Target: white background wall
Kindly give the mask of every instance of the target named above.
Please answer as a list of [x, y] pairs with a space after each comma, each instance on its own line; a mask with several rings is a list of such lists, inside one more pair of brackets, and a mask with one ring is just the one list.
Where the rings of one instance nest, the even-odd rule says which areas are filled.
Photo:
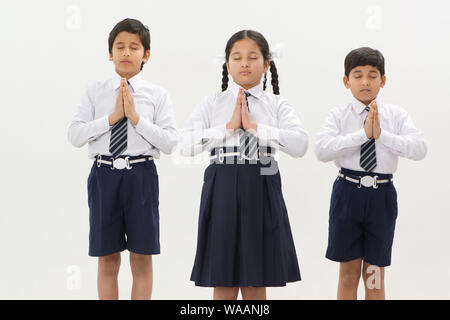
[[[333, 164], [318, 162], [313, 153], [315, 137], [329, 109], [338, 103], [347, 102], [350, 96], [342, 84], [344, 57], [352, 49], [363, 46], [378, 48], [385, 55], [387, 84], [381, 93], [385, 101], [401, 105], [410, 112], [417, 127], [423, 131], [429, 147], [427, 158], [420, 162], [401, 159], [395, 178], [398, 191], [399, 211], [391, 265], [386, 271], [386, 292], [389, 299], [450, 299], [450, 255], [449, 246], [450, 208], [448, 198], [449, 120], [450, 30], [448, 1], [379, 0], [311, 1], [266, 0], [190, 1], [22, 1], [4, 2], [0, 11], [0, 79], [2, 123], [0, 127], [1, 154], [0, 215], [0, 299], [96, 299], [97, 258], [88, 257], [88, 213], [86, 184], [91, 162], [87, 157], [87, 148], [76, 149], [67, 142], [67, 129], [86, 84], [92, 80], [109, 78], [114, 72], [113, 63], [108, 61], [107, 40], [109, 32], [117, 22], [128, 16], [139, 19], [150, 28], [152, 39], [152, 57], [143, 72], [143, 77], [168, 89], [174, 102], [177, 123], [180, 128], [203, 97], [221, 88], [221, 69], [212, 59], [224, 50], [226, 42], [232, 34], [244, 28], [251, 28], [263, 33], [271, 45], [284, 42], [284, 57], [276, 62], [279, 70], [281, 94], [288, 98], [297, 111], [310, 135], [310, 147], [305, 157], [297, 160], [282, 154], [280, 161], [283, 189], [297, 250], [303, 281], [268, 290], [269, 299], [335, 299], [339, 264], [324, 259], [327, 242], [328, 210], [331, 186], [337, 170]], [[208, 299], [212, 297], [212, 289], [195, 287], [189, 280], [196, 247], [198, 208], [205, 164], [183, 164], [176, 154], [162, 157], [157, 163], [160, 179], [161, 255], [154, 257], [154, 299]], [[129, 299], [131, 290], [131, 276], [127, 254], [125, 250], [119, 279], [120, 298]]]

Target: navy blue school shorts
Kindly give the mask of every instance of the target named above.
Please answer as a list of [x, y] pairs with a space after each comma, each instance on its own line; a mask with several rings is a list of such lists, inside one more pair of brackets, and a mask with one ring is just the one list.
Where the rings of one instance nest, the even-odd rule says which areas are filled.
[[[150, 255], [160, 253], [159, 236], [159, 193], [157, 169], [152, 159], [142, 163], [133, 163], [131, 169], [111, 169], [110, 165], [102, 164], [99, 168], [95, 160], [89, 175], [87, 186], [88, 190], [89, 218], [90, 225], [89, 238], [89, 256], [103, 256], [119, 252], [127, 249], [134, 253]], [[145, 156], [130, 157], [130, 160], [142, 158]], [[109, 157], [103, 157], [103, 160], [111, 161]]]
[[[398, 212], [397, 201], [397, 192], [392, 182], [382, 184], [378, 184], [378, 188], [360, 186], [358, 189], [358, 184], [339, 178], [333, 184], [329, 214], [329, 229], [328, 246], [325, 258], [335, 261], [344, 262], [360, 258], [371, 265], [382, 267], [389, 266], [391, 262], [391, 254], [394, 235], [395, 224]], [[360, 176], [369, 175], [373, 176], [378, 175], [378, 180], [391, 179], [393, 175], [372, 173], [349, 170], [344, 168], [340, 171], [356, 179]]]

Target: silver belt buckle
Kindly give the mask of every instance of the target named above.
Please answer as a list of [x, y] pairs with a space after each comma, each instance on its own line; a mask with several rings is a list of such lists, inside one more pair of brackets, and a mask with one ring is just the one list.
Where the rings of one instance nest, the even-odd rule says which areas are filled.
[[118, 158], [113, 160], [113, 167], [116, 169], [121, 170], [127, 167], [127, 161], [125, 159], [121, 158]]
[[375, 189], [377, 189], [378, 188], [377, 183], [377, 178], [378, 176], [373, 177], [368, 175], [366, 176], [360, 177], [360, 185], [364, 186], [365, 187], [372, 187]]

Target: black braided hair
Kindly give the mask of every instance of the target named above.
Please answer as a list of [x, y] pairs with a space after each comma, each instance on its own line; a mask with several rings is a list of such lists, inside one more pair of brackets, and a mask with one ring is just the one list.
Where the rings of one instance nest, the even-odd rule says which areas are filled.
[[227, 68], [226, 63], [223, 64], [222, 79], [222, 91], [225, 91], [228, 87], [228, 72]]
[[[249, 38], [256, 42], [263, 56], [265, 63], [270, 60], [270, 71], [272, 75], [272, 82], [273, 90], [274, 94], [280, 95], [279, 94], [278, 75], [277, 70], [271, 56], [268, 42], [261, 33], [251, 30], [241, 30], [233, 35], [228, 41], [226, 45], [225, 52], [225, 61], [227, 62], [231, 53], [232, 48], [235, 42], [245, 39]], [[226, 63], [223, 64], [222, 79], [222, 91], [226, 90], [228, 86], [228, 72], [226, 67]], [[264, 73], [263, 89], [266, 90], [267, 75]]]
[[263, 88], [264, 92], [266, 88], [267, 78], [267, 73], [264, 73]]
[[275, 95], [279, 95], [280, 93], [279, 89], [279, 85], [277, 69], [275, 65], [274, 61], [270, 61], [271, 82], [273, 88], [273, 92]]

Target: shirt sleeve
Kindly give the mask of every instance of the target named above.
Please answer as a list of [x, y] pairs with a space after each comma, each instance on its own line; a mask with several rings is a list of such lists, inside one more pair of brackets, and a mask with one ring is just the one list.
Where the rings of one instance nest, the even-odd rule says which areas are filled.
[[405, 110], [399, 109], [399, 113], [396, 118], [398, 133], [392, 133], [382, 128], [380, 136], [377, 141], [378, 141], [388, 148], [393, 154], [413, 160], [421, 160], [426, 156], [427, 150], [427, 146], [422, 134], [414, 125], [413, 121]]
[[207, 96], [200, 104], [189, 117], [185, 125], [182, 130], [180, 140], [180, 153], [184, 156], [194, 156], [219, 144], [226, 140], [230, 136], [234, 133], [226, 129], [226, 123], [221, 124], [211, 127], [210, 115], [215, 101], [215, 96]]
[[71, 144], [76, 147], [82, 147], [87, 143], [96, 139], [106, 133], [111, 129], [108, 116], [105, 116], [98, 119], [94, 119], [95, 112], [94, 111], [94, 107], [92, 99], [92, 91], [93, 87], [91, 84], [86, 90], [82, 97], [81, 102], [78, 106], [68, 130], [68, 139]]
[[264, 124], [258, 123], [256, 136], [261, 140], [266, 142], [268, 146], [272, 146], [294, 157], [301, 157], [307, 152], [309, 137], [293, 107], [288, 103], [286, 99], [280, 99], [277, 114], [278, 123], [277, 127], [269, 126]]
[[327, 162], [340, 157], [348, 152], [354, 151], [354, 148], [360, 148], [361, 145], [368, 140], [368, 139], [363, 128], [352, 133], [342, 135], [339, 124], [338, 109], [334, 107], [327, 116], [323, 126], [316, 136], [315, 151], [316, 156], [320, 161]]
[[137, 124], [135, 127], [137, 133], [141, 135], [147, 142], [166, 154], [171, 154], [178, 142], [178, 138], [175, 119], [173, 109], [173, 105], [169, 96], [165, 90], [162, 90], [161, 95], [157, 101], [153, 119], [148, 119], [141, 115]]

